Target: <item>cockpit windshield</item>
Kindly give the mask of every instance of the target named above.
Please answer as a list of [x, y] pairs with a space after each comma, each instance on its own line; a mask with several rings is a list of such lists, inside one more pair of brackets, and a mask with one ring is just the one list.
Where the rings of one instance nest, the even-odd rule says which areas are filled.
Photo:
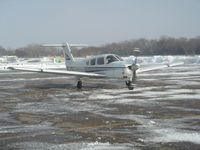
[[122, 61], [122, 60], [119, 56], [115, 55], [109, 55], [106, 57], [107, 63], [108, 64], [115, 61]]
[[116, 57], [120, 60], [118, 61], [123, 61], [123, 60], [120, 56], [116, 55], [114, 56]]

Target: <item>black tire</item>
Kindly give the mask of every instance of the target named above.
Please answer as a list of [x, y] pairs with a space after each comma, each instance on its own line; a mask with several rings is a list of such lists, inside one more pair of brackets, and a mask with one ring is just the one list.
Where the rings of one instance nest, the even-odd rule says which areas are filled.
[[80, 89], [82, 88], [82, 81], [78, 81], [77, 84], [77, 88]]
[[128, 86], [129, 91], [130, 90], [133, 90], [135, 88], [132, 86]]
[[131, 81], [127, 81], [125, 82], [129, 90], [133, 90], [134, 88], [134, 87]]

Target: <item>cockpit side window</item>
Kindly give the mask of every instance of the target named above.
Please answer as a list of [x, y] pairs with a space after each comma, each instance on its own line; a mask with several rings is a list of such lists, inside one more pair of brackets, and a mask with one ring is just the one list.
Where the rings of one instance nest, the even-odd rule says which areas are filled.
[[100, 57], [98, 58], [97, 59], [97, 64], [99, 65], [103, 65], [104, 63], [104, 57]]
[[92, 59], [91, 58], [90, 65], [95, 65], [96, 59], [96, 58]]
[[119, 61], [117, 58], [112, 55], [109, 55], [106, 57], [107, 63], [108, 64], [115, 61]]

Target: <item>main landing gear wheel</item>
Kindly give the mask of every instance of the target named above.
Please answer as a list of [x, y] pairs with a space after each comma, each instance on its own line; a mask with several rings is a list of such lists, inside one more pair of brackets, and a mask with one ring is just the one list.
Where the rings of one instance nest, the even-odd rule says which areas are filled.
[[82, 81], [79, 80], [77, 83], [77, 88], [80, 89], [82, 88]]
[[134, 88], [134, 86], [132, 82], [130, 81], [126, 81], [126, 84], [129, 90], [133, 90]]

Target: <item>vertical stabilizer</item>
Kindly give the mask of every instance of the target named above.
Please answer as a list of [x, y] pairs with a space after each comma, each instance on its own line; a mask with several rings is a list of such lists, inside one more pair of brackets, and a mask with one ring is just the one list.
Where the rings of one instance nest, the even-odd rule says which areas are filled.
[[71, 52], [71, 47], [85, 47], [88, 45], [84, 44], [70, 44], [66, 42], [67, 43], [59, 44], [42, 44], [42, 46], [51, 47], [62, 47], [64, 52], [65, 62], [66, 67], [72, 65], [74, 62], [74, 58]]
[[71, 52], [71, 49], [69, 44], [67, 42], [66, 44], [62, 44], [64, 45], [62, 46], [64, 51], [65, 63], [66, 67], [74, 62], [74, 58]]

